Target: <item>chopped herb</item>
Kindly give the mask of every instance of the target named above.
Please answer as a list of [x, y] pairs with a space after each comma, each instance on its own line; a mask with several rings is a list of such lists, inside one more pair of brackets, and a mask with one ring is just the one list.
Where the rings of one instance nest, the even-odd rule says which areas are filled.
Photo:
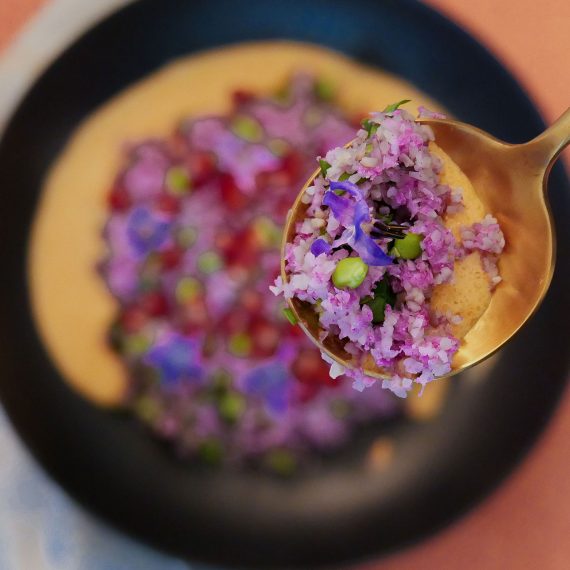
[[412, 101], [410, 100], [405, 99], [393, 104], [387, 105], [383, 111], [385, 113], [391, 113], [398, 109], [400, 106], [410, 102]]
[[349, 173], [344, 173], [339, 177], [339, 181], [344, 181], [348, 180], [348, 178], [352, 175]]
[[205, 463], [212, 465], [217, 465], [221, 462], [223, 455], [223, 447], [221, 443], [218, 439], [211, 438], [203, 441], [201, 443], [198, 451], [201, 458]]
[[321, 170], [321, 174], [325, 177], [326, 177], [327, 172], [331, 165], [327, 161], [323, 159], [319, 159], [319, 165]]
[[239, 115], [233, 121], [231, 127], [232, 132], [239, 137], [249, 142], [260, 142], [263, 137], [263, 130], [259, 122], [251, 117], [243, 115]]
[[377, 283], [373, 291], [373, 297], [368, 296], [363, 299], [363, 303], [369, 306], [373, 314], [373, 324], [379, 324], [383, 322], [385, 317], [385, 309], [386, 305], [394, 306], [397, 297], [391, 288], [387, 278], [385, 277]]
[[364, 119], [361, 123], [361, 126], [367, 131], [368, 135], [369, 136], [373, 136], [371, 135], [375, 134], [379, 127], [379, 125], [375, 122], [370, 119], [366, 118], [368, 119]]
[[218, 405], [218, 411], [222, 419], [230, 423], [235, 423], [243, 414], [245, 410], [246, 404], [244, 397], [240, 394], [236, 392], [228, 392], [223, 395]]
[[296, 459], [290, 451], [285, 449], [275, 449], [268, 452], [265, 458], [266, 465], [270, 470], [279, 475], [286, 476], [293, 474], [297, 465]]
[[324, 101], [331, 101], [334, 97], [336, 93], [336, 87], [333, 82], [328, 80], [320, 79], [315, 83], [315, 95], [320, 99]]
[[296, 325], [298, 321], [297, 320], [293, 312], [290, 308], [284, 308], [282, 312], [286, 319], [288, 320], [290, 324], [295, 325]]

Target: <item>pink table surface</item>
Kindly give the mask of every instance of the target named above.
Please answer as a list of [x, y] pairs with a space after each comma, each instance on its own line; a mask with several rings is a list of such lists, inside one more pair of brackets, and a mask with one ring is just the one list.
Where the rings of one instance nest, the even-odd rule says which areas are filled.
[[[570, 437], [570, 390], [568, 390], [547, 430], [516, 472], [491, 496], [480, 506], [448, 529], [418, 546], [367, 568], [382, 570], [562, 570], [570, 568], [570, 458], [567, 448]], [[529, 92], [548, 121], [553, 121], [570, 105], [570, 1], [563, 0], [428, 0], [430, 4], [454, 19], [490, 48], [517, 77]], [[0, 52], [43, 4], [52, 0], [0, 0]]]

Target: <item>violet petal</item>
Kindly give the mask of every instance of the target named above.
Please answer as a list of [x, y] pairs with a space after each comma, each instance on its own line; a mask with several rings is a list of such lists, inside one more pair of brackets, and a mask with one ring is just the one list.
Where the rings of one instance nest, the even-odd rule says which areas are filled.
[[322, 254], [329, 254], [332, 248], [330, 244], [325, 240], [321, 238], [316, 239], [311, 245], [310, 249], [311, 253], [317, 257]]

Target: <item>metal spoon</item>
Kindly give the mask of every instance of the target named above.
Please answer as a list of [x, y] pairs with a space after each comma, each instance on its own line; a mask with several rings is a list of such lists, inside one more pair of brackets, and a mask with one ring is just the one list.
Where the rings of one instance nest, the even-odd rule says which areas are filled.
[[[555, 259], [555, 234], [546, 193], [548, 176], [552, 166], [562, 150], [570, 143], [570, 108], [553, 125], [536, 138], [524, 144], [508, 144], [477, 128], [454, 120], [422, 119], [422, 123], [429, 125], [434, 131], [436, 142], [460, 167], [470, 180], [487, 210], [498, 219], [507, 244], [499, 262], [499, 268], [503, 280], [494, 292], [487, 310], [464, 338], [453, 360], [451, 376], [486, 359], [512, 338], [538, 308], [548, 289], [553, 275]], [[290, 308], [304, 331], [321, 350], [346, 368], [353, 366], [350, 355], [343, 348], [343, 342], [336, 338], [328, 338], [322, 343], [319, 339], [319, 323], [312, 305], [294, 298], [289, 301]], [[282, 281], [287, 282], [284, 257], [285, 245], [294, 239], [296, 223], [304, 218], [307, 207], [300, 199], [319, 173], [318, 169], [302, 188], [289, 213], [284, 231], [281, 262]], [[380, 378], [388, 376], [385, 371], [377, 367], [370, 356], [362, 365], [366, 374]]]

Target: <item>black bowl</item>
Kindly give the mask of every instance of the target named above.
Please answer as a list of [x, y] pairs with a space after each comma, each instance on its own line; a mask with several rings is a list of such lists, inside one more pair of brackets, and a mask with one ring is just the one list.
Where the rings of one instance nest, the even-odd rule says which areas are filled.
[[447, 20], [417, 2], [398, 0], [321, 0], [232, 2], [227, 0], [194, 3], [181, 0], [141, 0], [103, 21], [71, 46], [36, 82], [10, 121], [0, 147], [0, 178], [3, 190], [0, 250], [4, 276], [0, 283], [0, 346], [1, 354], [0, 397], [20, 435], [49, 474], [82, 504], [114, 525], [155, 546], [187, 558], [228, 565], [255, 567], [303, 567], [345, 563], [374, 557], [415, 542], [454, 520], [488, 494], [518, 462], [550, 417], [565, 383], [569, 358], [566, 344], [570, 331], [570, 305], [565, 293], [570, 287], [568, 182], [560, 166], [552, 170], [549, 189], [558, 230], [559, 249], [556, 275], [545, 303], [526, 328], [493, 361], [454, 381], [454, 392], [440, 419], [424, 427], [403, 423], [393, 429], [398, 452], [394, 463], [386, 473], [367, 473], [360, 464], [365, 442], [372, 432], [359, 434], [352, 447], [330, 461], [287, 482], [247, 471], [206, 472], [177, 463], [126, 417], [96, 409], [68, 389], [40, 343], [30, 311], [26, 267], [28, 233], [44, 175], [73, 130], [84, 117], [113, 94], [174, 57], [211, 46], [254, 39], [289, 38], [328, 45], [361, 60], [399, 74], [445, 105], [454, 115], [511, 142], [522, 142], [538, 134], [545, 125], [520, 87], [483, 48]]

